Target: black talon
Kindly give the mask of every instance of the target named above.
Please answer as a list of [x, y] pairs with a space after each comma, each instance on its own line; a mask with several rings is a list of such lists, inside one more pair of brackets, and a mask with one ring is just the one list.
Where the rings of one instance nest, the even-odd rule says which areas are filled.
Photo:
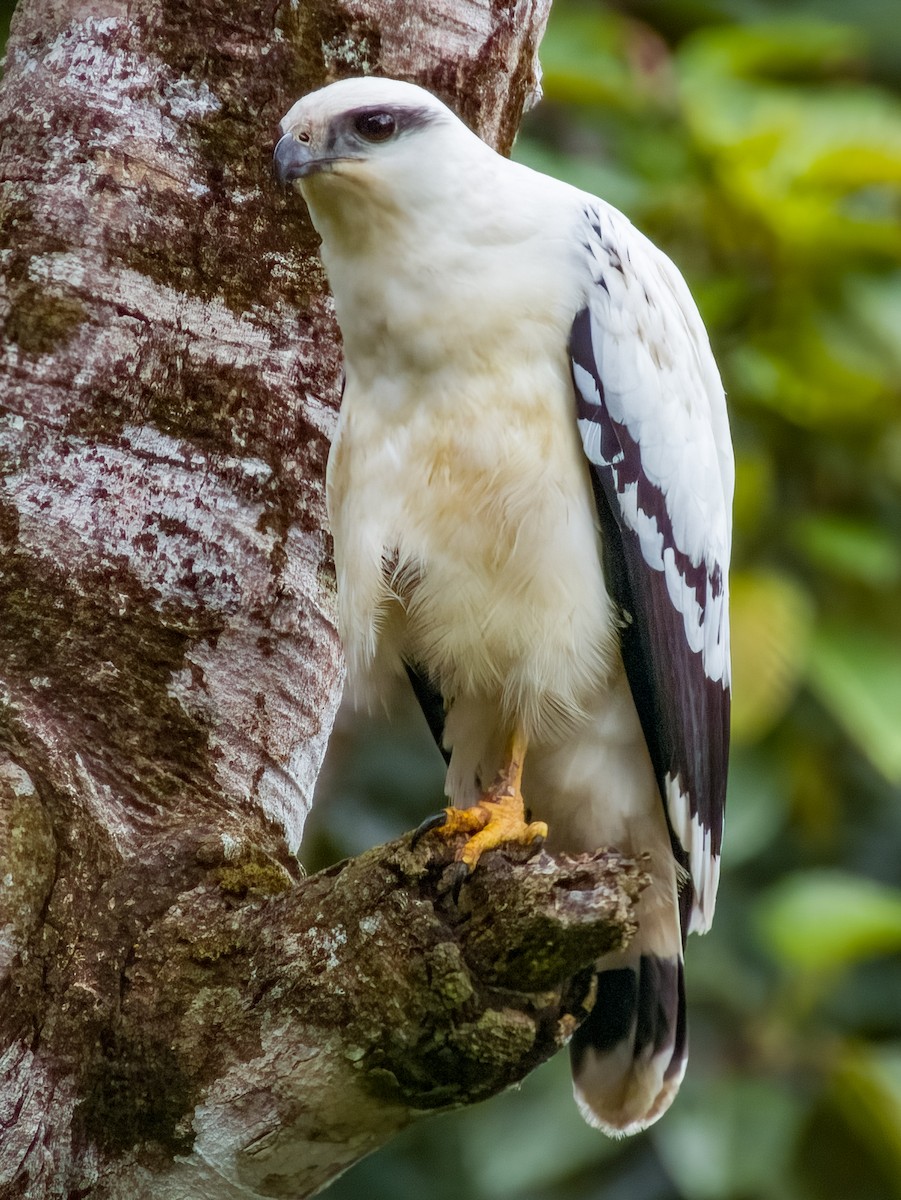
[[464, 884], [471, 874], [470, 870], [466, 863], [462, 862], [457, 862], [452, 869], [450, 890], [454, 904], [458, 905], [461, 892]]
[[415, 849], [421, 838], [434, 829], [442, 827], [447, 824], [448, 815], [445, 809], [424, 820], [413, 832], [411, 839], [411, 849]]

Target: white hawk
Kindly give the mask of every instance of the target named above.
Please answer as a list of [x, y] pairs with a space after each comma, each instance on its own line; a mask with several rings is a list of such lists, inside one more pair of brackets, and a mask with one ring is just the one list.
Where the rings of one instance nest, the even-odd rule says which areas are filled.
[[[679, 1087], [687, 1054], [682, 948], [688, 930], [706, 931], [712, 917], [718, 876], [728, 749], [729, 677], [727, 586], [734, 468], [723, 389], [697, 307], [675, 265], [608, 203], [497, 155], [429, 92], [402, 81], [359, 77], [337, 82], [301, 99], [285, 117], [274, 159], [282, 181], [298, 183], [317, 231], [344, 341], [346, 384], [328, 468], [328, 503], [335, 547], [341, 632], [352, 689], [361, 697], [385, 696], [397, 677], [409, 677], [447, 760], [448, 828], [472, 833], [460, 856], [469, 869], [489, 845], [547, 835], [549, 847], [582, 853], [608, 844], [647, 858], [652, 881], [639, 903], [640, 930], [628, 949], [598, 962], [598, 1001], [571, 1044], [576, 1099], [587, 1120], [614, 1134], [635, 1132], [661, 1116]], [[520, 782], [540, 820], [527, 826]]]

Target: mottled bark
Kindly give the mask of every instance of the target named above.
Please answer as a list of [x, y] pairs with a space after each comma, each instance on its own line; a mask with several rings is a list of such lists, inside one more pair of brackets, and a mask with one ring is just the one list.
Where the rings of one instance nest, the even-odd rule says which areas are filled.
[[[468, 894], [470, 921], [438, 894], [428, 851], [390, 847], [326, 875], [302, 882], [294, 858], [341, 687], [332, 572], [324, 523], [323, 474], [341, 367], [338, 338], [303, 203], [273, 187], [268, 166], [278, 120], [299, 95], [335, 77], [369, 71], [412, 78], [440, 93], [492, 142], [507, 148], [535, 82], [536, 50], [549, 1], [441, 3], [197, 0], [24, 0], [15, 19], [0, 103], [0, 317], [3, 323], [0, 455], [0, 1196], [305, 1195], [427, 1108], [470, 1102], [517, 1079], [558, 1044], [585, 1000], [585, 979], [564, 980], [625, 933], [635, 871], [614, 863], [506, 868], [498, 855]], [[525, 961], [542, 963], [549, 937], [571, 948], [536, 977], [499, 978], [478, 908], [490, 903], [504, 939]], [[543, 900], [528, 889], [536, 878], [554, 885]], [[599, 902], [585, 914], [580, 893]]]

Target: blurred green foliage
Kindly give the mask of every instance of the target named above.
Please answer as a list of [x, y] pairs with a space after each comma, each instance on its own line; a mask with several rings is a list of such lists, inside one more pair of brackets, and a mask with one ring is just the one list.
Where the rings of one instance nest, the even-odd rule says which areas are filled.
[[[421, 1123], [332, 1186], [333, 1200], [666, 1200], [901, 1200], [901, 9], [893, 0], [692, 0], [624, 0], [616, 6], [557, 0], [543, 51], [545, 101], [527, 120], [515, 153], [519, 159], [595, 193], [626, 211], [681, 267], [703, 311], [729, 395], [738, 465], [733, 583], [734, 741], [723, 877], [714, 931], [689, 943], [687, 969], [693, 1047], [688, 1075], [676, 1104], [656, 1127], [634, 1139], [612, 1143], [583, 1124], [572, 1103], [565, 1055], [533, 1074], [519, 1090], [474, 1109]], [[311, 870], [407, 830], [442, 802], [442, 766], [413, 702], [395, 723], [343, 716], [332, 743], [303, 855]], [[0, 41], [13, 8], [0, 2]]]
[[0, 0], [0, 48], [5, 47], [9, 32], [10, 24], [14, 10], [16, 6], [16, 0]]
[[[687, 960], [693, 1052], [682, 1094], [662, 1122], [636, 1139], [613, 1143], [583, 1126], [572, 1104], [564, 1056], [533, 1075], [518, 1093], [416, 1127], [333, 1186], [333, 1198], [493, 1200], [901, 1200], [901, 117], [901, 12], [896, 1], [638, 0], [612, 6], [557, 0], [542, 53], [545, 100], [527, 120], [514, 155], [616, 204], [674, 258], [685, 274], [705, 316], [729, 396], [738, 465], [733, 583], [734, 747], [720, 905], [712, 934], [689, 942]], [[333, 745], [306, 853], [310, 866], [400, 832], [440, 802], [442, 766], [411, 706], [409, 721], [393, 724], [345, 717]]]

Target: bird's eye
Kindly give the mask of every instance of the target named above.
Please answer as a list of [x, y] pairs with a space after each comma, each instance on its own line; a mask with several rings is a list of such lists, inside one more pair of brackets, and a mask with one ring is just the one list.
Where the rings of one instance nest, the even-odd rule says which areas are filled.
[[396, 125], [394, 116], [387, 112], [373, 112], [360, 115], [354, 120], [354, 126], [357, 133], [366, 140], [372, 142], [382, 142], [388, 140], [395, 133]]

